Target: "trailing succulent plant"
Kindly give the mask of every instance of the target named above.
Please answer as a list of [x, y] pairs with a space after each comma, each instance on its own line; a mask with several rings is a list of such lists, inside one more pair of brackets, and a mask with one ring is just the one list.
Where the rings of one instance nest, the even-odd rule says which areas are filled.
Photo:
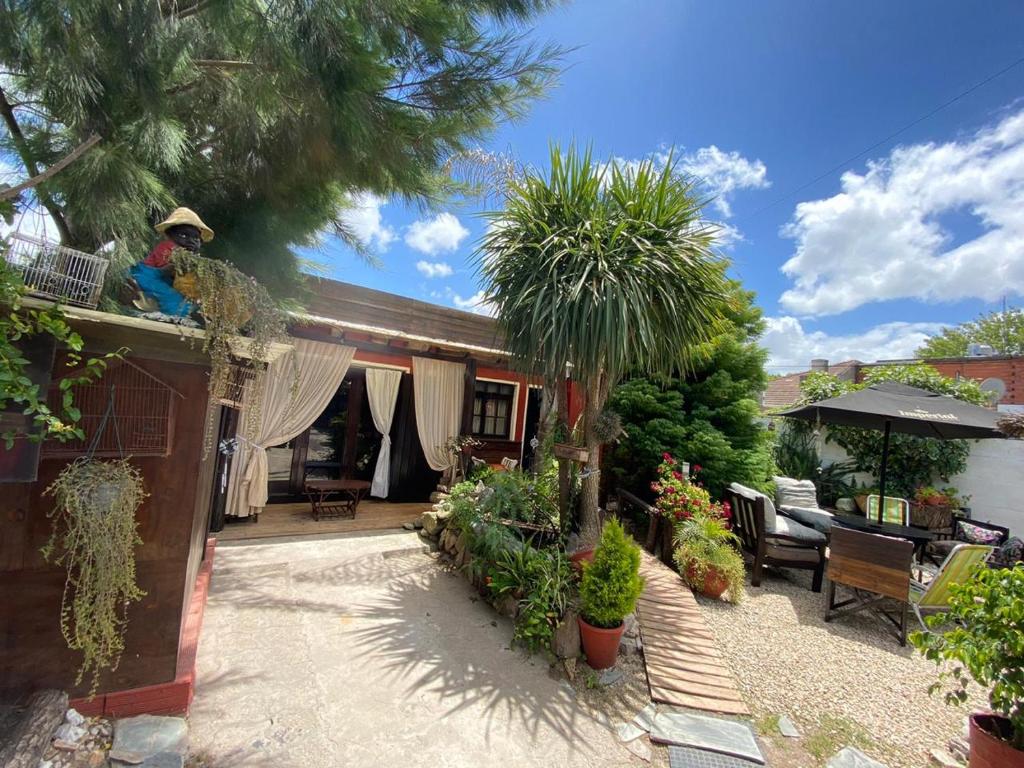
[[81, 458], [67, 465], [45, 493], [55, 499], [55, 506], [48, 516], [54, 521], [53, 533], [42, 551], [48, 561], [65, 567], [67, 573], [60, 618], [61, 630], [69, 648], [83, 652], [83, 660], [76, 679], [76, 685], [91, 675], [91, 695], [95, 694], [102, 671], [116, 669], [123, 651], [128, 606], [146, 594], [136, 585], [135, 548], [143, 542], [138, 534], [135, 513], [146, 496], [140, 471], [126, 459], [110, 461]]
[[1016, 438], [1024, 438], [1024, 413], [1008, 413], [1001, 415], [997, 423], [997, 427], [1001, 432], [1009, 437]]

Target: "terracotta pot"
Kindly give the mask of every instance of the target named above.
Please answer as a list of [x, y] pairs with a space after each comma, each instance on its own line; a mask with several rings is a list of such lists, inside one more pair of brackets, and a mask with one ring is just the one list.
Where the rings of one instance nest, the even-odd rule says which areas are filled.
[[1009, 722], [997, 715], [983, 714], [972, 714], [969, 720], [970, 753], [969, 768], [1024, 768], [1024, 752], [1013, 748], [1008, 741], [1000, 737], [1000, 733], [1009, 733]]
[[608, 629], [594, 626], [588, 623], [581, 616], [578, 620], [583, 648], [589, 666], [596, 670], [603, 670], [614, 666], [617, 659], [620, 642], [625, 629], [624, 622], [617, 627]]
[[583, 561], [593, 562], [595, 549], [591, 548], [589, 549], [580, 550], [574, 553], [569, 557], [572, 567], [578, 571], [582, 571], [582, 565]]
[[[719, 599], [728, 589], [728, 581], [721, 572], [709, 566], [705, 573], [703, 585], [696, 587], [701, 594], [712, 599]], [[688, 584], [694, 585], [698, 585], [698, 580], [695, 566], [691, 565], [686, 568], [686, 580]]]

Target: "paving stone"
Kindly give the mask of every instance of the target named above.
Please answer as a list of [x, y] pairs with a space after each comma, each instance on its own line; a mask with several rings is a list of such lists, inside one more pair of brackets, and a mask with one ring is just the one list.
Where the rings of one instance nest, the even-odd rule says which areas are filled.
[[668, 749], [670, 768], [755, 768], [759, 763], [733, 756], [689, 747], [670, 745]]
[[784, 715], [779, 717], [778, 722], [778, 730], [784, 737], [791, 738], [797, 738], [801, 735], [794, 723], [786, 716]]
[[78, 743], [87, 733], [86, 729], [70, 723], [63, 723], [58, 727], [54, 733], [54, 739], [69, 743]]
[[80, 714], [75, 708], [69, 708], [66, 713], [65, 718], [65, 722], [74, 726], [83, 726], [86, 720], [86, 718]]
[[174, 752], [160, 752], [148, 758], [139, 764], [138, 768], [184, 768], [186, 758], [182, 755]]
[[[115, 724], [113, 745], [109, 755], [111, 759], [129, 763], [146, 765], [145, 761], [164, 752], [183, 757], [188, 753], [187, 725], [184, 719], [176, 717], [141, 715], [136, 717], [118, 720]], [[146, 768], [163, 768], [164, 763], [155, 763]]]
[[632, 741], [645, 734], [645, 730], [631, 723], [621, 722], [616, 728], [616, 734], [619, 741], [624, 743]]
[[961, 768], [965, 764], [945, 750], [937, 749], [931, 749], [929, 752], [931, 763], [941, 768]]
[[624, 675], [623, 671], [617, 667], [613, 667], [604, 671], [600, 676], [598, 682], [600, 685], [605, 687], [613, 685], [623, 679]]
[[859, 750], [853, 747], [846, 747], [841, 750], [826, 763], [826, 768], [886, 768], [885, 765], [869, 757]]
[[653, 728], [653, 721], [657, 711], [654, 703], [649, 703], [644, 709], [637, 713], [632, 722], [639, 727], [648, 732]]
[[659, 712], [654, 718], [651, 736], [652, 741], [675, 745], [688, 746], [734, 756], [761, 764], [765, 762], [750, 725], [740, 722], [681, 712]]

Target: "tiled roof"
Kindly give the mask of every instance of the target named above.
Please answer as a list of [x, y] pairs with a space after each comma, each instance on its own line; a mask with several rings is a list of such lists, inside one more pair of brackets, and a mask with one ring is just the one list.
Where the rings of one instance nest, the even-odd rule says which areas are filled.
[[[762, 411], [773, 411], [789, 407], [797, 402], [801, 397], [800, 385], [803, 378], [809, 374], [809, 370], [783, 376], [770, 381], [762, 397]], [[828, 372], [843, 378], [852, 378], [851, 374], [862, 362], [855, 360], [847, 360], [830, 366]]]

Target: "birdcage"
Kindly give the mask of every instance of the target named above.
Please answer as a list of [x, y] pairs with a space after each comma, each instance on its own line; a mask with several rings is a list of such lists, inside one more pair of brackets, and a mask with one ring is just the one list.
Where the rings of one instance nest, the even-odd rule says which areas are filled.
[[73, 249], [45, 239], [14, 231], [8, 238], [5, 260], [19, 272], [27, 289], [31, 294], [94, 309], [98, 304], [109, 262], [105, 256], [91, 254]]

